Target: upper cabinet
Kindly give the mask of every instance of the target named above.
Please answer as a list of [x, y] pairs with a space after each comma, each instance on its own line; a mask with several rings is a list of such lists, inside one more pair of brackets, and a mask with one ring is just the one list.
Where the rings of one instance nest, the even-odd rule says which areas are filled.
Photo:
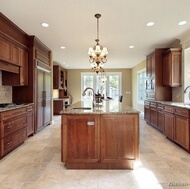
[[181, 76], [182, 78], [181, 71], [182, 63], [181, 58], [181, 54], [182, 50], [179, 48], [171, 48], [169, 49], [163, 53], [163, 85], [166, 86], [176, 87], [181, 86]]
[[[54, 65], [53, 68], [53, 88], [55, 89], [59, 89], [64, 90], [65, 93], [67, 90], [67, 71], [58, 65]], [[67, 96], [66, 92], [64, 96]]]
[[149, 77], [154, 77], [155, 75], [155, 55], [153, 51], [151, 54], [147, 55], [146, 60], [146, 76]]
[[14, 46], [14, 50], [12, 55], [13, 59], [12, 59], [19, 67], [19, 73], [15, 73], [4, 71], [3, 70], [2, 79], [2, 83], [3, 85], [20, 86], [27, 86], [28, 84], [28, 52], [25, 50]]
[[161, 48], [157, 48], [159, 49], [155, 49], [154, 51], [147, 55], [146, 60], [146, 95], [147, 99], [157, 100], [166, 101], [170, 101], [172, 98], [172, 92], [170, 87], [165, 87], [161, 84], [163, 83], [162, 80], [163, 79], [162, 74], [163, 56], [163, 52], [167, 49]]
[[27, 86], [28, 84], [28, 63], [29, 59], [28, 42], [28, 35], [19, 28], [13, 23], [9, 20], [1, 13], [0, 14], [0, 21], [1, 25], [0, 32], [0, 70], [2, 70], [2, 84], [4, 85], [19, 86]]

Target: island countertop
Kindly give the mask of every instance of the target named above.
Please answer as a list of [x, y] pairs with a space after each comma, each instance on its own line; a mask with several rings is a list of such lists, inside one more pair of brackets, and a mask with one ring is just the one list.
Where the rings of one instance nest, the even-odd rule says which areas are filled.
[[109, 101], [103, 100], [103, 102], [99, 104], [95, 104], [97, 105], [94, 107], [92, 105], [92, 101], [80, 101], [75, 103], [71, 106], [70, 106], [66, 109], [61, 111], [60, 114], [127, 114], [140, 113], [140, 112], [129, 106], [118, 101], [114, 100], [107, 100]]

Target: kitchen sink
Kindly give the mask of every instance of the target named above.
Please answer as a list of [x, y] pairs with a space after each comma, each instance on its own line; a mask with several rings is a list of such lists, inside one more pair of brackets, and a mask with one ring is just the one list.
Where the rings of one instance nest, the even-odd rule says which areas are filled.
[[89, 107], [76, 107], [71, 109], [80, 110], [91, 110], [93, 108]]

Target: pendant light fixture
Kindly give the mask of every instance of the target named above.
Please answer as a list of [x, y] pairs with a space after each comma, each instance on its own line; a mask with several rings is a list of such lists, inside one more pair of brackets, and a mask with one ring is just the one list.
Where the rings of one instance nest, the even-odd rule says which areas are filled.
[[91, 63], [93, 71], [97, 73], [98, 74], [99, 72], [103, 72], [104, 71], [103, 67], [105, 62], [106, 64], [107, 60], [107, 57], [108, 51], [106, 47], [102, 47], [99, 43], [99, 18], [102, 16], [99, 14], [95, 14], [95, 18], [97, 18], [97, 39], [95, 39], [96, 43], [97, 44], [93, 47], [90, 47], [88, 52], [89, 58], [89, 62]]

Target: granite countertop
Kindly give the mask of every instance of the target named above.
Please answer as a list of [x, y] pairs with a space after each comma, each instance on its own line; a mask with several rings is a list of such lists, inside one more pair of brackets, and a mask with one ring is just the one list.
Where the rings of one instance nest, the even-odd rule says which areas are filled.
[[183, 108], [190, 109], [190, 103], [179, 102], [169, 101], [160, 101], [150, 100], [146, 100], [150, 102], [152, 102], [150, 101], [160, 103], [164, 105], [167, 105], [179, 107]]
[[[93, 108], [92, 103], [92, 101], [80, 101], [74, 104], [66, 109], [61, 111], [60, 114], [126, 114], [139, 113], [141, 112], [134, 109], [131, 107], [119, 102], [119, 101], [114, 100], [104, 101], [103, 99], [103, 102], [99, 104], [95, 104], [97, 105]], [[81, 109], [84, 108], [86, 109]]]
[[3, 108], [0, 108], [0, 114], [2, 112], [11, 110], [19, 108], [26, 107], [35, 103], [24, 103], [22, 104], [16, 104], [12, 106]]

